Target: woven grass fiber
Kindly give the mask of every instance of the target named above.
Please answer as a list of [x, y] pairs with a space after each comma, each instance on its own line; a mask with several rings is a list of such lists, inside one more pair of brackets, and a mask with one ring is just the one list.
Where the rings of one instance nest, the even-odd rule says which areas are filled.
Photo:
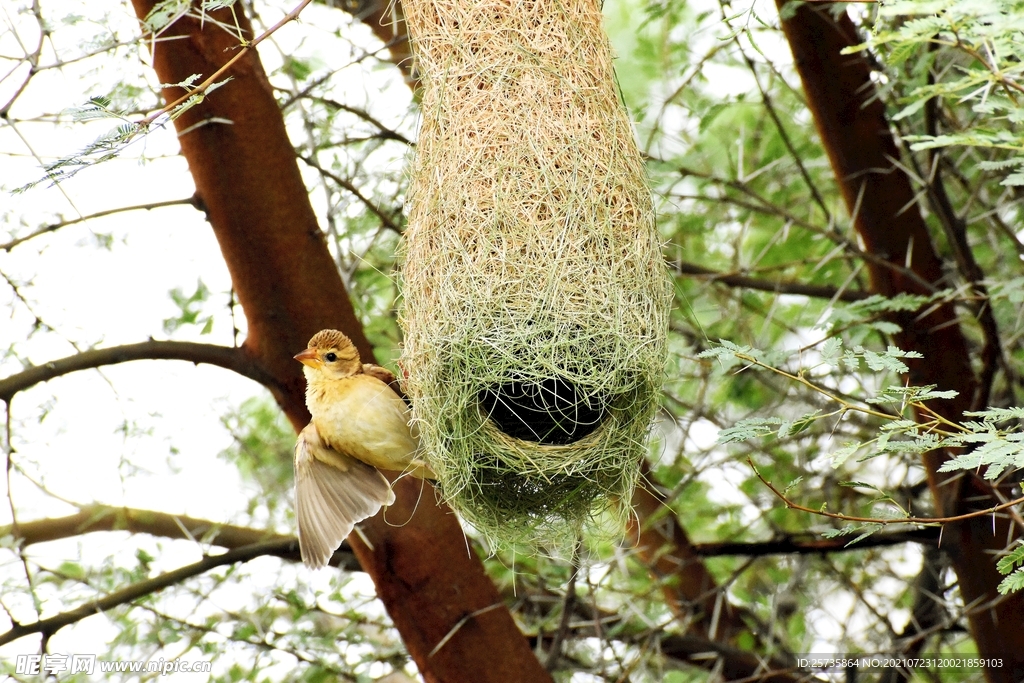
[[401, 322], [405, 331], [404, 369], [426, 457], [437, 476], [441, 494], [462, 516], [498, 544], [569, 540], [599, 517], [611, 499], [630, 499], [664, 371], [670, 287], [657, 233], [651, 196], [631, 125], [619, 97], [599, 6], [595, 0], [402, 0], [422, 87], [422, 120], [407, 203], [408, 223], [403, 250]]

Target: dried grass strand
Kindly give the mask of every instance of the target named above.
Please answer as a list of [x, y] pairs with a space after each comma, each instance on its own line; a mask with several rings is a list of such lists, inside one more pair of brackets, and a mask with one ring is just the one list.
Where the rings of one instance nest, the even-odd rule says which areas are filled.
[[[645, 172], [631, 124], [619, 98], [599, 8], [595, 1], [403, 0], [422, 88], [422, 122], [407, 202], [408, 222], [403, 251], [401, 322], [406, 333], [403, 363], [424, 449], [445, 500], [498, 544], [543, 539], [569, 542], [615, 498], [628, 498], [634, 486], [663, 372], [670, 291]], [[568, 387], [604, 411], [596, 430], [571, 443], [554, 445], [516, 438], [502, 431], [480, 405], [483, 393], [510, 386]]]

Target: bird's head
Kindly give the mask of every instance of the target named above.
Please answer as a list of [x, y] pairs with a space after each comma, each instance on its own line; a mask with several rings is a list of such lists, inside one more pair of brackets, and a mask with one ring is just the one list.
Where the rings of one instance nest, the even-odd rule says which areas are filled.
[[347, 336], [336, 330], [322, 330], [312, 337], [306, 349], [293, 357], [305, 366], [304, 370], [307, 380], [324, 379], [338, 379], [351, 376], [362, 372], [362, 365], [358, 351]]

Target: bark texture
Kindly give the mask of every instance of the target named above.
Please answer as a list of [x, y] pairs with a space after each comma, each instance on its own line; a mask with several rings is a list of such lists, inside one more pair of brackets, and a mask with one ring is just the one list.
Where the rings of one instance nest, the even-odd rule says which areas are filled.
[[[802, 4], [782, 23], [819, 133], [857, 230], [867, 251], [883, 258], [889, 265], [868, 263], [873, 290], [889, 296], [902, 292], [925, 294], [943, 286], [943, 265], [934, 248], [908, 176], [894, 162], [900, 155], [872, 80], [868, 61], [861, 55], [842, 55], [842, 49], [860, 43], [853, 22], [843, 13], [834, 18], [831, 7]], [[1024, 629], [1019, 628], [1024, 610], [1024, 593], [1001, 597], [996, 589], [1001, 577], [995, 566], [996, 554], [1004, 549], [1013, 533], [1006, 516], [976, 518], [944, 526], [940, 547], [949, 554], [968, 613], [971, 632], [983, 657], [1002, 657], [1007, 666], [986, 670], [989, 682], [1018, 683], [1024, 679]], [[971, 406], [977, 383], [970, 361], [970, 348], [957, 322], [954, 306], [946, 303], [927, 312], [904, 313], [894, 320], [903, 328], [894, 340], [901, 349], [921, 352], [923, 360], [909, 361], [911, 383], [959, 391], [956, 399], [935, 402], [930, 407], [948, 419], [958, 421]], [[950, 455], [945, 451], [933, 451], [923, 457], [938, 515], [948, 516], [986, 508], [998, 503], [987, 483], [972, 474], [937, 472]], [[775, 0], [781, 11], [786, 0]]]
[[[374, 357], [311, 208], [281, 114], [256, 52], [245, 55], [228, 73], [234, 79], [176, 121], [183, 153], [195, 181], [197, 197], [218, 240], [248, 322], [248, 336], [242, 349], [274, 379], [274, 395], [297, 430], [308, 422], [300, 364], [291, 359], [319, 329], [331, 327], [348, 333], [366, 361]], [[372, 576], [379, 594], [425, 680], [431, 683], [551, 681], [524, 639], [478, 558], [469, 550], [455, 515], [436, 504], [433, 492], [406, 478], [395, 485], [399, 504], [362, 525], [372, 549], [353, 537], [351, 543], [361, 565]], [[231, 56], [239, 41], [212, 23], [185, 18], [175, 23], [155, 45], [154, 66], [161, 83], [177, 83], [196, 73], [210, 75]], [[155, 4], [150, 0], [132, 0], [137, 16], [144, 18]], [[248, 39], [252, 37], [249, 21], [239, 13], [239, 22]], [[164, 93], [169, 102], [183, 94], [172, 87]], [[234, 23], [229, 12], [217, 17], [230, 26]]]

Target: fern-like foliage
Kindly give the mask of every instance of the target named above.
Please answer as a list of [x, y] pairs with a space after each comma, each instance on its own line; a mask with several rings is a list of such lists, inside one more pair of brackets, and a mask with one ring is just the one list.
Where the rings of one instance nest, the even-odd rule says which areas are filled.
[[1004, 172], [1003, 185], [1024, 186], [1024, 134], [1020, 125], [1024, 120], [1024, 6], [1022, 0], [897, 0], [879, 6], [874, 36], [869, 41], [848, 51], [854, 52], [867, 47], [882, 49], [888, 66], [895, 68], [912, 59], [934, 59], [951, 68], [936, 69], [942, 75], [913, 89], [903, 100], [904, 107], [893, 118], [897, 121], [916, 115], [933, 98], [946, 99], [957, 104], [968, 103], [978, 116], [978, 122], [950, 132], [906, 136], [913, 150], [955, 146], [962, 146], [1003, 150], [1007, 158], [979, 162], [979, 169]]
[[997, 564], [997, 568], [1002, 574], [1007, 575], [1005, 579], [999, 585], [998, 589], [1001, 594], [1006, 594], [1024, 589], [1024, 541], [1019, 541], [1018, 546], [1006, 556], [999, 560]]

